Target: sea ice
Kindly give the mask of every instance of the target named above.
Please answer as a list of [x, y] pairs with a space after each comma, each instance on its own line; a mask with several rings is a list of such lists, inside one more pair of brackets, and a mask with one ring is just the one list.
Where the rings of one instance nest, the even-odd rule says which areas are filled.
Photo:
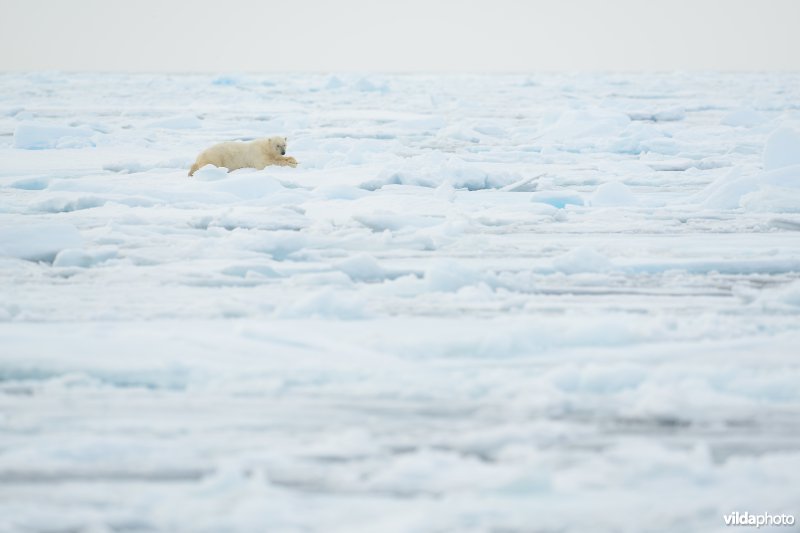
[[792, 165], [800, 165], [800, 133], [794, 130], [787, 128], [780, 128], [771, 133], [766, 142], [764, 150], [764, 169], [768, 171]]
[[[800, 76], [796, 73], [627, 73], [507, 75], [240, 74], [146, 75], [45, 72], [0, 74], [0, 462], [0, 531], [335, 532], [720, 531], [730, 511], [792, 512], [800, 499], [800, 364], [797, 355], [800, 338]], [[190, 179], [186, 174], [197, 153], [217, 142], [284, 134], [299, 166], [235, 170], [205, 166]]]
[[70, 248], [81, 247], [83, 240], [77, 228], [70, 224], [52, 222], [27, 225], [0, 225], [0, 257], [13, 257], [33, 261], [52, 261], [60, 251]]
[[736, 127], [752, 127], [760, 125], [766, 121], [765, 117], [760, 113], [752, 109], [744, 108], [732, 111], [723, 117], [721, 124]]
[[24, 122], [14, 128], [14, 148], [30, 149], [73, 148], [83, 148], [94, 145], [90, 138], [98, 132], [84, 126], [74, 127]]

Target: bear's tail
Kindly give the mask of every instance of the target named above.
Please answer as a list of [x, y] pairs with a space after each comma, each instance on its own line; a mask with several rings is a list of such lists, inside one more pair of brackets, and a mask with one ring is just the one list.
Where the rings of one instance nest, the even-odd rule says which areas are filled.
[[198, 163], [195, 163], [191, 168], [188, 174], [189, 177], [193, 176], [193, 175], [200, 167]]

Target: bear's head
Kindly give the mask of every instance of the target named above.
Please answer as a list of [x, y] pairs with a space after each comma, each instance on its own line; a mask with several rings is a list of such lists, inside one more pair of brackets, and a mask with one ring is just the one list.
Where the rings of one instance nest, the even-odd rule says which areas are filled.
[[268, 139], [269, 145], [274, 152], [281, 155], [285, 155], [286, 151], [287, 141], [286, 137], [275, 136]]

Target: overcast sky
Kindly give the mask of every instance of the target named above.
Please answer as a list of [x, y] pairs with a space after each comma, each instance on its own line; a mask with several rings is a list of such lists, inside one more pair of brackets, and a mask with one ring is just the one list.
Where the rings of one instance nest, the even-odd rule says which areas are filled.
[[399, 1], [355, 0], [0, 0], [0, 70], [204, 71], [217, 72], [274, 71], [440, 71], [633, 70], [800, 70], [800, 0], [405, 0]]

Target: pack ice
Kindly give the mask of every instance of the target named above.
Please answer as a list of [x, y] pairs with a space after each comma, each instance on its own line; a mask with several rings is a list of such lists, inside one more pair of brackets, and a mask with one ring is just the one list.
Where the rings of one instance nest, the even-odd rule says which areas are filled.
[[[796, 74], [557, 74], [532, 76], [108, 75], [43, 73], [0, 74], [0, 532], [524, 532], [719, 532], [728, 513], [797, 513], [800, 496], [800, 155], [800, 77]], [[299, 167], [231, 171], [208, 167], [191, 180], [185, 173], [199, 151], [218, 141], [284, 135]]]

